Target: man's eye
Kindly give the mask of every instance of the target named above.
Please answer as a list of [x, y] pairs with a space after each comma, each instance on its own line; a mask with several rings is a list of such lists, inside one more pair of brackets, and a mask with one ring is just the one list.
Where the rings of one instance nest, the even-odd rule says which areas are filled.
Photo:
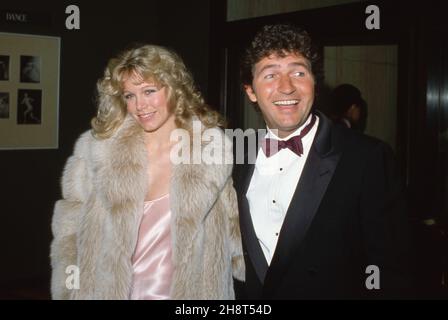
[[305, 76], [305, 72], [301, 71], [298, 71], [294, 73], [294, 76], [298, 77], [302, 77]]
[[266, 79], [272, 79], [274, 76], [274, 74], [268, 74], [263, 77]]

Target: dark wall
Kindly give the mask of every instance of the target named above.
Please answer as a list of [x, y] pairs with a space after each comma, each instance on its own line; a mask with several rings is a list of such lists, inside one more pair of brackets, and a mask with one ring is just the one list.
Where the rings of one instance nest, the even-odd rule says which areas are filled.
[[207, 98], [208, 88], [209, 50], [210, 36], [210, 2], [215, 0], [205, 0], [183, 1], [174, 0], [164, 1], [157, 1], [157, 11], [164, 14], [159, 15], [159, 20], [158, 24], [162, 36], [158, 38], [159, 44], [173, 49], [180, 54], [189, 68], [193, 73], [197, 85]]
[[[79, 134], [88, 129], [90, 120], [95, 113], [95, 83], [100, 76], [109, 58], [128, 44], [134, 42], [144, 42], [163, 45], [173, 48], [183, 57], [193, 73], [198, 85], [205, 92], [207, 88], [208, 50], [209, 36], [209, 0], [194, 1], [194, 4], [186, 1], [160, 0], [109, 2], [78, 1], [55, 4], [48, 1], [30, 2], [8, 0], [0, 2], [0, 10], [22, 10], [30, 12], [38, 12], [52, 17], [54, 22], [49, 26], [0, 25], [0, 32], [12, 32], [61, 36], [61, 52], [59, 106], [59, 148], [54, 150], [28, 150], [0, 151], [1, 180], [0, 185], [1, 202], [0, 207], [1, 220], [0, 227], [1, 258], [0, 269], [0, 289], [5, 288], [10, 284], [33, 283], [35, 278], [46, 286], [50, 277], [49, 258], [49, 246], [52, 239], [50, 225], [54, 203], [60, 196], [60, 176], [67, 157], [71, 154], [74, 143]], [[79, 6], [81, 14], [81, 30], [65, 30], [65, 7], [70, 4], [75, 4]]]

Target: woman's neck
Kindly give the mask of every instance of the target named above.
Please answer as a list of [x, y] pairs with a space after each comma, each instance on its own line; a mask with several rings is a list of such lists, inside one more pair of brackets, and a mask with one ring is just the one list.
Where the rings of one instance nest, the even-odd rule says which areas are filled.
[[161, 127], [156, 130], [152, 132], [146, 132], [145, 136], [145, 140], [148, 150], [157, 151], [162, 150], [167, 148], [171, 148], [177, 141], [171, 141], [171, 134], [177, 127], [174, 121], [174, 116], [172, 119], [168, 119]]

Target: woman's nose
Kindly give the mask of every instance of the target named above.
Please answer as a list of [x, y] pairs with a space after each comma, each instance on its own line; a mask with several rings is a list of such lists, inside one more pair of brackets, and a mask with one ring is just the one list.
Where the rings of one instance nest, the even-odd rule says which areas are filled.
[[139, 110], [139, 111], [144, 109], [145, 107], [145, 102], [143, 98], [144, 97], [140, 97], [136, 96], [136, 102], [135, 100], [136, 105], [136, 109]]

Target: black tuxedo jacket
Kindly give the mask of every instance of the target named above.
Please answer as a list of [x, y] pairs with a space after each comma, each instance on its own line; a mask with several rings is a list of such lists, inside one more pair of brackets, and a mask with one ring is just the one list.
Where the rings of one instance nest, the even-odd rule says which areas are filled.
[[[240, 222], [246, 266], [246, 282], [236, 285], [237, 298], [249, 299], [330, 299], [367, 298], [371, 296], [400, 298], [410, 286], [409, 269], [409, 237], [401, 189], [396, 173], [391, 149], [383, 142], [332, 124], [323, 114], [318, 112], [319, 126], [302, 174], [286, 214], [270, 267], [267, 263], [254, 230], [246, 194], [254, 169], [254, 160], [249, 164], [235, 165], [234, 178], [239, 201]], [[370, 264], [379, 267], [380, 289], [367, 290], [366, 281], [370, 274], [365, 271]]]

